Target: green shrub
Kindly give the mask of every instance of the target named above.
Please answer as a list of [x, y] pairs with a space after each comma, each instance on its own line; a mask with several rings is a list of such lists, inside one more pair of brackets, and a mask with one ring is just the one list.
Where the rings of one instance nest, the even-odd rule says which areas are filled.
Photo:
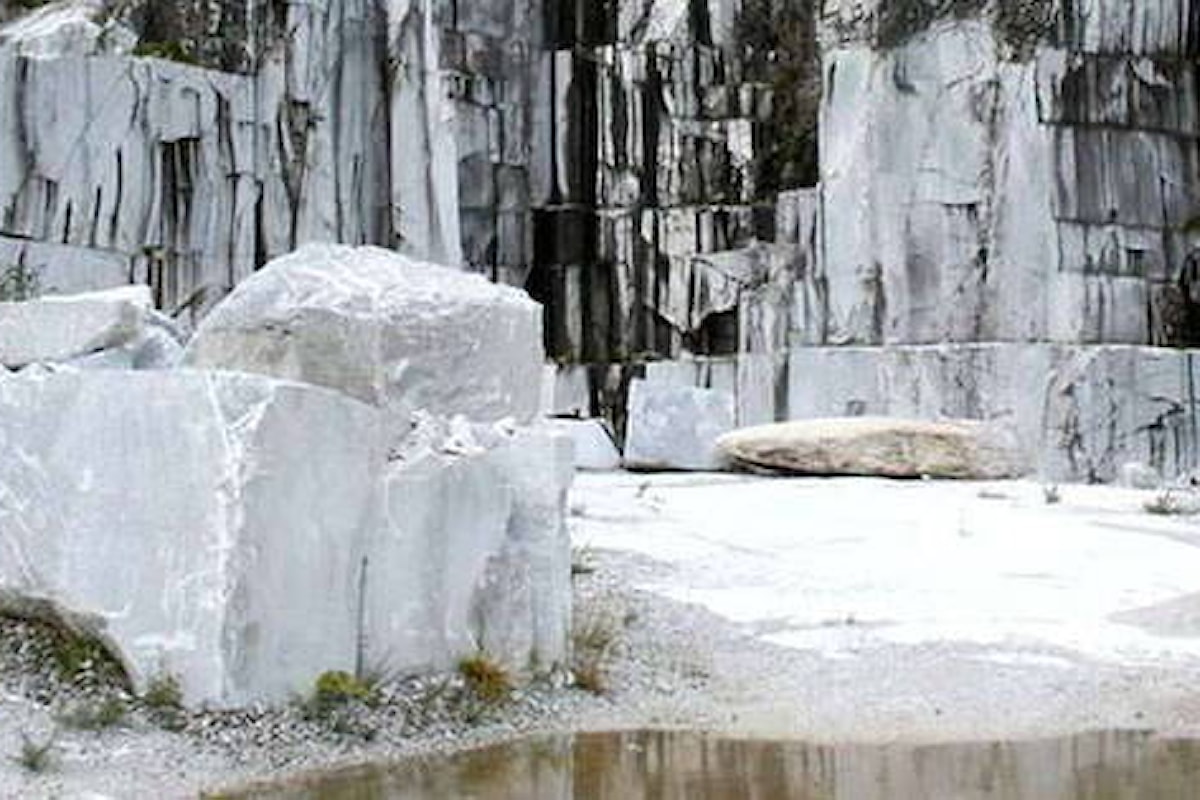
[[370, 683], [343, 671], [328, 671], [320, 675], [316, 682], [314, 696], [317, 701], [324, 704], [341, 705], [353, 701], [372, 702], [375, 692]]

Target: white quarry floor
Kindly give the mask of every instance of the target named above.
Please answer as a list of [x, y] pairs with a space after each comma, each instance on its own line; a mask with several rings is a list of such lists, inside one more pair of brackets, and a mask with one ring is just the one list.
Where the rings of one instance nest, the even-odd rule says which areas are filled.
[[778, 479], [717, 475], [643, 475], [611, 473], [579, 475], [572, 497], [573, 538], [576, 546], [635, 553], [657, 562], [636, 587], [670, 599], [699, 605], [766, 642], [830, 659], [853, 659], [897, 646], [960, 643], [970, 659], [1051, 671], [1083, 661], [1113, 667], [1200, 666], [1200, 517], [1158, 517], [1143, 508], [1156, 493], [1097, 487], [1063, 486], [1059, 505], [1047, 505], [1042, 486], [1027, 482], [992, 483], [896, 482], [866, 479]]

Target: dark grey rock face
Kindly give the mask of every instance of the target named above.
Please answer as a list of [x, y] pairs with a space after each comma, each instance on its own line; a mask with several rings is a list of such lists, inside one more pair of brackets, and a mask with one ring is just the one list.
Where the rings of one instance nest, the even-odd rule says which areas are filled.
[[547, 143], [534, 196], [535, 260], [529, 288], [549, 306], [548, 345], [562, 360], [608, 362], [709, 350], [705, 344], [721, 333], [688, 324], [688, 319], [710, 320], [689, 310], [706, 302], [696, 294], [696, 256], [772, 239], [776, 190], [815, 182], [818, 67], [814, 19], [807, 3], [748, 2], [738, 9], [731, 2], [551, 3], [547, 53], [543, 59], [541, 82], [550, 94], [540, 105], [539, 141]]
[[[806, 4], [751, 0], [745, 4], [675, 0], [608, 2], [514, 0], [277, 2], [265, 0], [188, 0], [184, 2], [79, 0], [53, 15], [29, 8], [0, 34], [0, 164], [0, 239], [11, 252], [23, 241], [71, 247], [83, 262], [109, 256], [125, 263], [130, 276], [153, 284], [161, 304], [172, 307], [204, 290], [209, 304], [267, 260], [312, 239], [393, 245], [467, 265], [501, 281], [528, 286], [552, 307], [548, 341], [560, 359], [617, 362], [644, 353], [676, 355], [713, 335], [681, 325], [678, 309], [688, 306], [692, 256], [771, 238], [775, 190], [816, 181], [817, 56], [814, 19]], [[83, 273], [54, 288], [93, 288]]]
[[498, 0], [494, 2], [443, 3], [438, 20], [441, 30], [441, 64], [453, 103], [457, 136], [458, 190], [463, 260], [472, 268], [503, 282], [524, 286], [533, 258], [532, 184], [538, 138], [534, 120], [541, 41], [540, 5], [530, 0]]

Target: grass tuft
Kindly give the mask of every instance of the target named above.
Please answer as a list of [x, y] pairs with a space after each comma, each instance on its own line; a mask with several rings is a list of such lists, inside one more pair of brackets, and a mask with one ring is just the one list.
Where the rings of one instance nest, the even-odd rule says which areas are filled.
[[576, 622], [573, 633], [573, 656], [572, 669], [577, 687], [597, 695], [605, 694], [609, 689], [607, 671], [608, 661], [619, 640], [622, 622], [612, 611], [600, 610]]
[[34, 774], [43, 774], [51, 770], [54, 765], [55, 736], [53, 733], [43, 740], [37, 740], [22, 731], [21, 735], [22, 743], [21, 748], [14, 761], [27, 771]]
[[97, 731], [108, 729], [120, 725], [125, 721], [129, 709], [125, 700], [117, 696], [111, 695], [98, 700], [86, 701], [75, 704], [58, 715], [56, 720], [65, 727], [78, 730]]
[[494, 704], [506, 701], [511, 695], [514, 689], [513, 679], [507, 670], [484, 652], [481, 651], [474, 656], [460, 660], [458, 667], [459, 674], [463, 677], [472, 693], [487, 703]]
[[1167, 490], [1160, 493], [1143, 505], [1144, 510], [1149, 514], [1161, 516], [1183, 516], [1195, 513], [1195, 509], [1181, 499], [1179, 495], [1173, 490]]
[[140, 699], [142, 706], [157, 725], [168, 731], [180, 731], [186, 726], [187, 718], [183, 705], [183, 695], [181, 686], [177, 677], [169, 672], [163, 671], [151, 679]]

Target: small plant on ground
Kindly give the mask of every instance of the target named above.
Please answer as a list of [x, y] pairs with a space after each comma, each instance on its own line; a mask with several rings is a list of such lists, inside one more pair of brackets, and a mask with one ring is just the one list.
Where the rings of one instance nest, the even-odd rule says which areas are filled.
[[72, 636], [63, 636], [57, 642], [53, 653], [59, 675], [64, 681], [75, 681], [101, 668], [109, 654], [99, 642], [82, 637]]
[[22, 731], [21, 735], [22, 743], [19, 753], [14, 757], [14, 761], [30, 773], [42, 774], [50, 770], [54, 765], [54, 759], [55, 737], [53, 733], [42, 740], [35, 739]]
[[0, 302], [8, 302], [25, 301], [35, 298], [41, 293], [40, 278], [39, 274], [22, 264], [18, 264], [0, 269]]
[[181, 730], [186, 724], [186, 715], [183, 705], [182, 689], [177, 677], [169, 672], [162, 671], [151, 679], [141, 697], [141, 704], [155, 723], [166, 730], [176, 731]]
[[595, 555], [591, 547], [585, 545], [578, 547], [572, 549], [571, 572], [573, 577], [590, 575], [595, 573], [597, 569], [595, 562]]
[[1044, 500], [1047, 505], [1055, 505], [1060, 503], [1062, 499], [1061, 490], [1057, 485], [1049, 485], [1043, 487], [1043, 496]]
[[594, 694], [603, 694], [608, 691], [607, 667], [610, 656], [619, 639], [620, 623], [615, 613], [601, 610], [593, 613], [585, 618], [576, 622], [573, 634], [573, 661], [572, 665], [576, 686]]
[[313, 698], [316, 703], [323, 706], [342, 706], [354, 701], [370, 703], [374, 700], [375, 690], [368, 680], [360, 679], [344, 671], [329, 671], [320, 675], [316, 681]]
[[458, 670], [472, 693], [487, 704], [496, 704], [506, 701], [511, 695], [514, 689], [512, 677], [504, 667], [481, 650], [475, 655], [459, 662]]
[[301, 716], [308, 721], [322, 724], [334, 733], [341, 735], [354, 735], [368, 740], [375, 735], [374, 729], [362, 724], [356, 712], [363, 706], [375, 706], [379, 701], [378, 681], [382, 679], [382, 675], [359, 678], [345, 671], [326, 671], [319, 676], [309, 697], [300, 700], [298, 705]]
[[1165, 516], [1180, 516], [1194, 513], [1194, 509], [1184, 502], [1174, 490], [1166, 490], [1145, 503], [1143, 507], [1146, 512], [1154, 515]]
[[178, 678], [168, 672], [161, 672], [150, 680], [142, 697], [143, 705], [150, 709], [182, 709], [182, 691]]
[[101, 699], [84, 701], [75, 704], [58, 715], [57, 719], [63, 726], [79, 730], [97, 731], [107, 729], [121, 724], [126, 718], [128, 711], [128, 704], [123, 698], [114, 695], [110, 695]]

